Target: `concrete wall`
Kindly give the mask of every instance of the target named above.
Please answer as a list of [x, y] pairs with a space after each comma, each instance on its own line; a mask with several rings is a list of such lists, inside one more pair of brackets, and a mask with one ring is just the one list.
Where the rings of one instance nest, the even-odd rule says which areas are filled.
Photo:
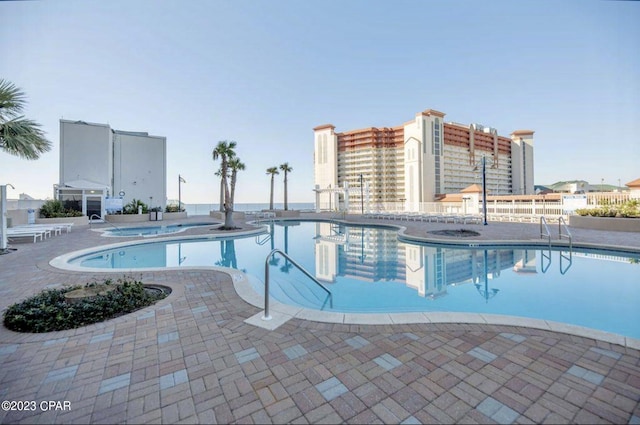
[[79, 180], [86, 180], [100, 184], [111, 188], [113, 158], [112, 137], [109, 125], [89, 123], [77, 121], [60, 120], [60, 175], [59, 182], [62, 186], [67, 182]]
[[337, 165], [338, 161], [337, 142], [337, 137], [334, 132], [334, 128], [331, 126], [314, 131], [314, 185], [318, 185], [322, 189], [327, 189], [330, 184], [333, 189], [337, 186], [338, 182]]
[[26, 209], [16, 209], [14, 210], [7, 210], [7, 219], [11, 219], [11, 226], [24, 225], [28, 223], [28, 214]]
[[299, 217], [300, 215], [300, 211], [296, 210], [286, 210], [288, 211], [280, 210], [275, 210], [275, 213], [276, 217], [281, 217], [285, 218], [292, 217]]
[[[225, 219], [225, 214], [224, 212], [214, 211], [210, 211], [209, 217], [214, 218], [214, 219], [224, 221]], [[245, 219], [245, 213], [243, 212], [233, 212], [232, 216], [233, 216], [234, 219]]]
[[82, 216], [80, 217], [70, 217], [48, 218], [36, 218], [36, 224], [43, 224], [64, 223], [72, 223], [76, 226], [89, 225], [88, 216]]
[[157, 207], [166, 208], [166, 138], [139, 133], [114, 131], [114, 167], [113, 194], [118, 195], [122, 190], [124, 194], [124, 204], [129, 203], [133, 198], [138, 199], [147, 204], [150, 208]]
[[112, 223], [129, 223], [144, 222], [149, 221], [149, 214], [147, 213], [145, 214], [120, 214], [106, 215], [106, 221]]
[[533, 133], [524, 133], [520, 131], [512, 133], [512, 142], [511, 146], [512, 154], [512, 186], [513, 194], [534, 194], [534, 161], [533, 138]]
[[[39, 210], [35, 210], [35, 224], [62, 223], [74, 223], [74, 225], [88, 225], [88, 217], [85, 216], [81, 217], [71, 217], [49, 218], [39, 218]], [[28, 213], [27, 209], [20, 209], [18, 210], [7, 210], [7, 218], [11, 220], [11, 226], [25, 225], [28, 224]]]
[[569, 225], [572, 227], [598, 230], [635, 232], [640, 232], [640, 218], [624, 218], [602, 217], [597, 217], [573, 215], [569, 217]]
[[[424, 126], [432, 125], [419, 113], [413, 122], [405, 124], [404, 129], [404, 144], [403, 153], [404, 159], [403, 163], [404, 171], [404, 197], [406, 200], [406, 208], [410, 211], [417, 211], [420, 202], [427, 201], [423, 198], [429, 195], [424, 193], [425, 185], [429, 187], [433, 186], [433, 180], [425, 181], [423, 168], [426, 160], [430, 164], [433, 162], [431, 157], [425, 158], [425, 144], [427, 144], [430, 152], [431, 141], [430, 138], [424, 140]], [[430, 136], [430, 129], [426, 132]]]
[[[149, 213], [144, 214], [112, 214], [106, 216], [106, 221], [112, 223], [129, 223], [144, 222], [149, 221]], [[170, 213], [162, 212], [163, 217], [162, 221], [166, 220], [187, 219], [187, 212], [180, 212]]]

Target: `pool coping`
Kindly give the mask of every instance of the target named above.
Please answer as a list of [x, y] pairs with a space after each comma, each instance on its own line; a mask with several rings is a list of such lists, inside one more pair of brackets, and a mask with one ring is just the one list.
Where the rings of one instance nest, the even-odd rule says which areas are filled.
[[163, 225], [154, 224], [142, 226], [124, 226], [120, 227], [114, 226], [117, 230], [144, 229], [170, 227], [179, 227], [179, 230], [169, 233], [145, 235], [122, 235], [108, 234], [114, 231], [112, 227], [105, 227], [94, 229], [89, 229], [100, 234], [100, 236], [107, 238], [132, 238], [137, 237], [154, 238], [181, 233], [187, 230], [194, 228], [221, 224], [217, 222], [212, 222], [210, 223], [202, 222], [193, 224], [189, 223], [185, 225], [174, 223]]
[[466, 238], [463, 241], [458, 238], [452, 239], [447, 239], [432, 237], [426, 237], [408, 234], [406, 233], [407, 228], [401, 224], [352, 221], [347, 219], [329, 218], [298, 217], [296, 218], [283, 218], [264, 220], [255, 220], [250, 223], [263, 224], [273, 221], [302, 221], [325, 222], [332, 222], [358, 226], [366, 226], [390, 228], [398, 231], [398, 238], [400, 241], [407, 242], [435, 244], [446, 246], [471, 247], [474, 248], [522, 245], [538, 246], [545, 247], [550, 245], [553, 248], [579, 248], [610, 251], [622, 251], [626, 253], [636, 254], [640, 254], [640, 248], [629, 246], [601, 244], [596, 244], [587, 242], [573, 241], [570, 244], [567, 240], [551, 239], [551, 245], [548, 239], [537, 238], [533, 239], [515, 239], [495, 240], [491, 239], [483, 240], [471, 238]]
[[[293, 318], [315, 322], [357, 325], [378, 325], [456, 323], [494, 325], [506, 325], [538, 329], [584, 337], [611, 343], [634, 349], [640, 350], [640, 339], [586, 327], [559, 322], [508, 315], [452, 312], [361, 313], [347, 313], [327, 312], [283, 304], [270, 297], [270, 319], [264, 319], [264, 310], [245, 320], [246, 323], [269, 330], [274, 330]], [[208, 270], [222, 272], [231, 277], [237, 295], [247, 303], [261, 309], [264, 309], [264, 296], [257, 293], [252, 287], [249, 280], [256, 277], [234, 269], [224, 267], [208, 266], [119, 269], [93, 269], [71, 265], [67, 262], [79, 256], [107, 249], [166, 241], [193, 240], [214, 240], [242, 236], [248, 237], [261, 234], [267, 231], [265, 224], [275, 220], [256, 220], [248, 223], [262, 226], [254, 229], [222, 234], [157, 237], [134, 241], [126, 241], [78, 250], [58, 256], [49, 261], [49, 265], [59, 269], [78, 272], [121, 273], [167, 270]], [[406, 226], [391, 224], [360, 223], [347, 220], [319, 218], [297, 218], [281, 218], [274, 221], [292, 221], [335, 222], [347, 224], [390, 228], [398, 231], [398, 237], [401, 241], [481, 248], [481, 247], [522, 245], [549, 246], [548, 240], [484, 240], [462, 241], [420, 237], [405, 234]], [[572, 247], [591, 249], [619, 251], [640, 253], [640, 249], [587, 243], [575, 243]], [[557, 248], [569, 247], [569, 243], [560, 243], [550, 245]]]
[[269, 330], [274, 330], [291, 319], [298, 319], [324, 323], [332, 323], [354, 325], [388, 325], [411, 324], [459, 323], [493, 325], [506, 325], [538, 329], [562, 333], [599, 340], [635, 349], [640, 349], [640, 339], [586, 327], [548, 320], [506, 315], [451, 312], [414, 312], [392, 313], [345, 313], [320, 311], [281, 303], [270, 297], [269, 302], [270, 319], [264, 317], [264, 295], [258, 294], [250, 284], [251, 275], [247, 275], [244, 279], [234, 279], [234, 287], [238, 295], [246, 302], [258, 308], [263, 309], [263, 311], [245, 320], [246, 323]]

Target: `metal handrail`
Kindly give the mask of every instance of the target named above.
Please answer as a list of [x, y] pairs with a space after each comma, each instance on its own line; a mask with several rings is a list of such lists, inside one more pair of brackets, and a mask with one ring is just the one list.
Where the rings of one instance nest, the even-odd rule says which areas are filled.
[[287, 254], [279, 249], [273, 249], [267, 256], [265, 260], [265, 309], [264, 316], [261, 318], [264, 320], [271, 320], [272, 318], [269, 314], [269, 259], [277, 253], [283, 256], [287, 259], [302, 272], [313, 281], [328, 293], [330, 298], [330, 307], [333, 308], [332, 295], [331, 291], [327, 288], [305, 269], [299, 264], [295, 261]]
[[[265, 234], [267, 235], [257, 235], [255, 239], [256, 244], [260, 245], [264, 245], [266, 243], [271, 239], [271, 235], [269, 234]], [[265, 236], [264, 240], [260, 238], [263, 236]]]
[[[540, 237], [548, 237], [549, 244], [549, 248], [551, 248], [551, 235], [550, 230], [547, 224], [546, 220], [544, 216], [540, 216]], [[544, 233], [543, 232], [543, 225], [546, 232], [546, 234]]]
[[[568, 256], [563, 253], [563, 251], [560, 251], [560, 262], [559, 260], [560, 266], [560, 273], [563, 275], [568, 271], [572, 264], [572, 251], [570, 248]], [[569, 261], [566, 267], [563, 266], [563, 260]]]
[[[566, 238], [569, 240], [569, 247], [571, 251], [572, 249], [572, 236], [570, 231], [563, 217], [561, 215], [558, 220], [558, 225], [559, 239]], [[567, 233], [563, 235], [562, 230], [564, 228], [566, 232]]]
[[338, 210], [334, 212], [334, 213], [330, 218], [331, 220], [340, 218], [340, 219], [344, 220], [346, 216], [347, 212], [346, 210], [342, 209], [338, 209]]
[[116, 230], [120, 231], [121, 229], [116, 226], [112, 223], [104, 219], [100, 216], [96, 214], [92, 214], [89, 218], [90, 229], [91, 228], [92, 228], [91, 226], [93, 222], [92, 221], [93, 217], [97, 217], [99, 219], [103, 220], [103, 223], [106, 223], [110, 225], [116, 229]]
[[[541, 271], [545, 274], [551, 264], [551, 233], [544, 216], [540, 216], [540, 236], [541, 238], [546, 236], [548, 239], [548, 254], [545, 255], [544, 251], [541, 250], [541, 256], [542, 254], [541, 263]], [[544, 261], [546, 257], [548, 261], [546, 267]], [[546, 231], [546, 235], [543, 231], [543, 225]]]
[[96, 214], [92, 214], [89, 218], [90, 229], [93, 222], [94, 221], [92, 221], [94, 217], [104, 221], [104, 219], [100, 216]]

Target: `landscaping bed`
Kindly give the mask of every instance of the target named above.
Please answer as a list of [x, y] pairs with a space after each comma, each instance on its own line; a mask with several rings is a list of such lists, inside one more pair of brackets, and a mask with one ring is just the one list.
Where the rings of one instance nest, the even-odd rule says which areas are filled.
[[156, 285], [144, 285], [141, 281], [131, 280], [119, 280], [115, 282], [107, 280], [101, 283], [90, 283], [83, 286], [78, 285], [60, 289], [48, 289], [19, 303], [11, 305], [4, 313], [3, 322], [8, 329], [18, 332], [28, 332], [39, 333], [72, 329], [108, 320], [135, 311], [153, 304], [164, 298], [171, 292], [170, 288]]

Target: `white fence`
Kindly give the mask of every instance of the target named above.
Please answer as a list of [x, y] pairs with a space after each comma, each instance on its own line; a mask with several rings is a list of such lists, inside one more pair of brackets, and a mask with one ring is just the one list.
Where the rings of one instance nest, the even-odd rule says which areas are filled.
[[524, 201], [495, 201], [488, 200], [487, 205], [487, 214], [492, 215], [506, 215], [510, 216], [514, 215], [519, 216], [552, 216], [557, 217], [566, 215], [564, 212], [562, 202], [554, 202], [544, 201], [542, 202], [534, 200]]
[[625, 202], [631, 199], [630, 192], [592, 192], [587, 194], [587, 202], [589, 207], [594, 207], [605, 204], [620, 204]]

